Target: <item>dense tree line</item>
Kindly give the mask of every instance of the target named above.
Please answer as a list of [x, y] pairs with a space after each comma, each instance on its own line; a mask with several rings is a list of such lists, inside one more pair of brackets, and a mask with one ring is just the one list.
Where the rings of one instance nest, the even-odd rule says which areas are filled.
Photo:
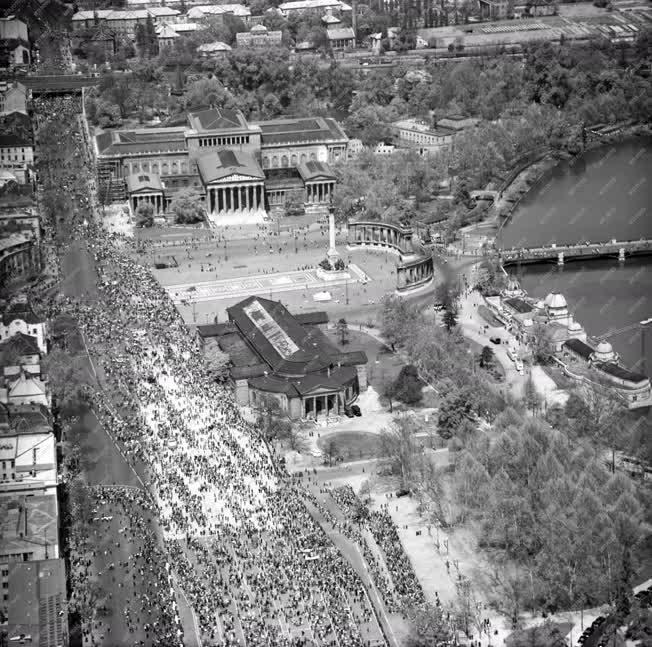
[[493, 576], [503, 604], [508, 603], [513, 607], [505, 609], [511, 616], [526, 608], [556, 610], [616, 602], [619, 595], [630, 595], [634, 567], [634, 556], [642, 547], [645, 502], [630, 479], [621, 473], [612, 474], [600, 459], [599, 453], [588, 443], [577, 441], [537, 420], [526, 418], [522, 413], [509, 408], [495, 419], [492, 434], [476, 434], [456, 456], [454, 483], [456, 500], [463, 518], [480, 524], [480, 545], [496, 553], [496, 561], [512, 565], [515, 569], [503, 568]]

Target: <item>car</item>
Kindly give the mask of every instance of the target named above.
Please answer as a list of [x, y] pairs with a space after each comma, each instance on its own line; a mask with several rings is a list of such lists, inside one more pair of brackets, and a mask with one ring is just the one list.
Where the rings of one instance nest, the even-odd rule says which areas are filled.
[[497, 345], [501, 344], [502, 342], [501, 338], [499, 337], [493, 336], [495, 337], [490, 337], [490, 342]]
[[362, 415], [360, 407], [357, 405], [355, 404], [351, 406], [351, 410], [356, 417], [360, 417]]
[[402, 488], [397, 491], [395, 495], [398, 499], [399, 498], [410, 495], [410, 490], [405, 488]]
[[347, 408], [344, 409], [344, 413], [348, 418], [352, 418], [356, 416], [355, 415], [351, 409], [347, 407]]

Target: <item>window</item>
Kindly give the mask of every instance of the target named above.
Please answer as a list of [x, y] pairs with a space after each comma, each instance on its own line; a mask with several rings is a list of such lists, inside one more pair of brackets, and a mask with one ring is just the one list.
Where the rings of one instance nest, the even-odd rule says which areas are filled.
[[288, 167], [288, 157], [285, 155], [284, 154], [281, 158], [281, 166], [284, 167]]

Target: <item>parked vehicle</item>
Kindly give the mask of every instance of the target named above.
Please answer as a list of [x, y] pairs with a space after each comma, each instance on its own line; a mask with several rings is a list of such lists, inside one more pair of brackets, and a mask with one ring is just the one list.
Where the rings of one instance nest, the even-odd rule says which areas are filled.
[[362, 416], [360, 407], [357, 405], [355, 404], [351, 406], [351, 410], [353, 414], [357, 417], [358, 417]]

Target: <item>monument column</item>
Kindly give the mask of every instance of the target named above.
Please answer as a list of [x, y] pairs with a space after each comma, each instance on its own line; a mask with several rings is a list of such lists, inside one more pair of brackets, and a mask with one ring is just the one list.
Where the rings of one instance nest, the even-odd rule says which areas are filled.
[[328, 258], [332, 266], [339, 257], [339, 254], [336, 248], [335, 243], [335, 234], [334, 211], [334, 207], [331, 205], [329, 208], [329, 249], [327, 253]]

